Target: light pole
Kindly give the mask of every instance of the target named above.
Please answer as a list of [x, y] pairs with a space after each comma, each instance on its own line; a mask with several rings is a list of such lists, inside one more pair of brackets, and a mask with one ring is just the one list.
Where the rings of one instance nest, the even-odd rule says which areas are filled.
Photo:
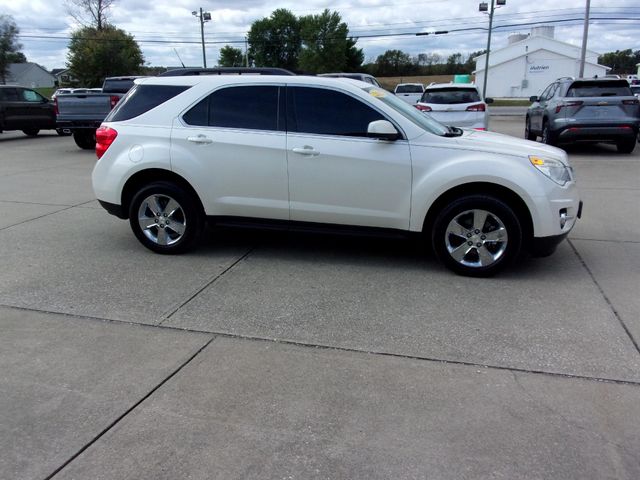
[[206, 60], [205, 46], [204, 37], [204, 23], [211, 20], [211, 12], [204, 12], [201, 6], [198, 11], [192, 11], [192, 15], [196, 16], [200, 20], [202, 48], [203, 62], [204, 69], [207, 67]]
[[580, 65], [579, 76], [580, 78], [584, 77], [584, 73], [586, 56], [587, 43], [589, 23], [590, 7], [590, 0], [586, 0], [586, 4], [584, 24], [582, 44], [581, 53]]
[[486, 2], [481, 2], [479, 5], [479, 11], [483, 13], [487, 13], [489, 16], [489, 26], [488, 35], [486, 56], [485, 61], [485, 67], [483, 83], [483, 98], [486, 98], [486, 91], [489, 69], [489, 62], [491, 42], [492, 28], [493, 21], [493, 17], [495, 9], [505, 5], [507, 0], [491, 0], [490, 10]]

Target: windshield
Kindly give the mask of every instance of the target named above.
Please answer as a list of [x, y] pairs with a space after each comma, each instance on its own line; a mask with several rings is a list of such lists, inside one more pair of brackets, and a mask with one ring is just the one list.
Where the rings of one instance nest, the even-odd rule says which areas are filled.
[[413, 106], [410, 105], [396, 96], [378, 88], [373, 87], [363, 88], [368, 93], [393, 109], [423, 129], [429, 132], [440, 136], [444, 136], [450, 134], [450, 129], [444, 125], [432, 118], [427, 114], [423, 113]]
[[442, 88], [440, 89], [430, 89], [425, 92], [421, 100], [422, 103], [439, 104], [461, 104], [477, 102], [481, 101], [479, 94], [475, 88]]

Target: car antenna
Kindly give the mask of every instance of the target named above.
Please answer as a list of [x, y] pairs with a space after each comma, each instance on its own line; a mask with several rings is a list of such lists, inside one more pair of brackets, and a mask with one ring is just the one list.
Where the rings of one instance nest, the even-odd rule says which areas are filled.
[[179, 55], [175, 47], [173, 49], [177, 56], [183, 68], [186, 68]]

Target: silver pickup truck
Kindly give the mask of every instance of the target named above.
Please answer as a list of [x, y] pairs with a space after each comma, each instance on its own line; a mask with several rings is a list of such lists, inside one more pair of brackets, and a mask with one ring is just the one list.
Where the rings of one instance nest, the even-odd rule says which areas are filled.
[[76, 143], [81, 149], [95, 149], [95, 132], [107, 115], [133, 85], [137, 76], [124, 76], [122, 77], [109, 77], [105, 79], [101, 93], [70, 93], [57, 95], [55, 99], [56, 115], [56, 125], [58, 129], [71, 132]]

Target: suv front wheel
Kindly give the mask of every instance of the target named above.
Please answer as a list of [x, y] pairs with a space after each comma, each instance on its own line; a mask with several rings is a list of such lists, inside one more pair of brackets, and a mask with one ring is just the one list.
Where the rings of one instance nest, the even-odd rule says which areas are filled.
[[496, 274], [520, 254], [522, 242], [522, 227], [514, 210], [500, 199], [486, 195], [470, 195], [458, 199], [447, 205], [436, 218], [432, 232], [432, 245], [437, 256], [448, 268], [461, 275], [477, 277], [487, 277]]
[[131, 227], [138, 240], [146, 247], [155, 252], [165, 254], [172, 254], [183, 253], [196, 247], [201, 236], [205, 221], [205, 216], [199, 203], [192, 193], [171, 182], [159, 181], [147, 185], [140, 189], [134, 196], [129, 209], [129, 218]]

